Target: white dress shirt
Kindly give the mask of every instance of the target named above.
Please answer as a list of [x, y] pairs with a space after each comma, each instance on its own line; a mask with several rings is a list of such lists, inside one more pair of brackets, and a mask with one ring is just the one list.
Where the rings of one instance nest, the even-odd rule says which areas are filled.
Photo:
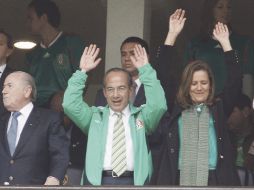
[[141, 85], [141, 82], [139, 78], [138, 77], [135, 81], [135, 82], [137, 86], [135, 90], [135, 91], [136, 96]]
[[[16, 147], [19, 141], [20, 137], [20, 136], [22, 132], [26, 122], [34, 106], [33, 105], [32, 102], [29, 103], [20, 110], [18, 111], [22, 114], [17, 117], [18, 123], [18, 128], [17, 133], [16, 144], [15, 143]], [[8, 133], [11, 123], [12, 119], [12, 112], [11, 115], [9, 119], [7, 133]]]
[[[127, 162], [127, 170], [129, 171], [133, 171], [134, 169], [134, 156], [132, 139], [130, 129], [129, 120], [130, 116], [130, 112], [129, 105], [122, 111], [122, 117], [124, 125], [125, 130], [126, 150], [127, 158], [126, 156]], [[113, 132], [114, 124], [117, 118], [117, 116], [114, 111], [109, 108], [110, 110], [110, 112], [108, 124], [108, 131], [106, 143], [105, 152], [103, 169], [106, 170], [112, 170], [111, 164], [112, 148]]]
[[6, 64], [2, 64], [1, 66], [0, 64], [0, 79], [6, 67]]

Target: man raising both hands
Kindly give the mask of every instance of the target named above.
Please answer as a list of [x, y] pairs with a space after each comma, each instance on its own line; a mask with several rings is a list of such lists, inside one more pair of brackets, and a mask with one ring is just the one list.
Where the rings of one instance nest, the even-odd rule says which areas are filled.
[[132, 62], [138, 70], [140, 79], [144, 85], [147, 103], [139, 107], [135, 107], [128, 101], [132, 91], [132, 80], [130, 75], [126, 70], [119, 68], [111, 68], [105, 75], [103, 83], [103, 90], [108, 105], [104, 107], [90, 107], [83, 100], [82, 95], [87, 75], [86, 73], [93, 69], [100, 63], [101, 59], [97, 57], [100, 49], [93, 45], [86, 47], [80, 61], [80, 67], [81, 71], [76, 71], [69, 81], [64, 97], [63, 105], [65, 113], [71, 118], [84, 133], [88, 134], [88, 139], [84, 180], [90, 184], [95, 185], [115, 184], [120, 185], [142, 185], [149, 181], [151, 176], [152, 166], [151, 154], [147, 147], [146, 134], [150, 133], [154, 130], [163, 114], [167, 108], [164, 93], [159, 81], [156, 77], [156, 73], [148, 63], [148, 59], [145, 49], [139, 45], [135, 46], [134, 54], [131, 58]]

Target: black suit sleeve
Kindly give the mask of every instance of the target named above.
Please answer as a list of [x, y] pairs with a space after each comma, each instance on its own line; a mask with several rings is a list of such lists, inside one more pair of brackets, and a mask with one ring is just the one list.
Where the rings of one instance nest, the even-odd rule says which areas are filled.
[[171, 113], [174, 105], [176, 94], [178, 84], [177, 81], [178, 76], [173, 76], [172, 73], [176, 71], [176, 67], [174, 67], [174, 61], [176, 57], [176, 52], [177, 54], [175, 47], [171, 46], [163, 45], [159, 47], [157, 54], [157, 59], [155, 67], [156, 72], [157, 70], [157, 75], [165, 92], [166, 99], [167, 101], [167, 105], [169, 113]]
[[233, 109], [235, 103], [241, 92], [242, 84], [242, 67], [240, 63], [239, 62], [239, 58], [238, 54], [236, 50], [230, 50], [232, 51], [225, 52], [225, 63], [227, 67], [227, 73], [228, 71], [227, 77], [222, 95], [223, 105], [224, 111], [227, 117], [230, 115]]
[[60, 183], [64, 178], [69, 161], [69, 145], [70, 143], [67, 137], [62, 124], [62, 120], [59, 113], [55, 113], [53, 114], [52, 115], [52, 120], [48, 129], [48, 147], [50, 159], [50, 167], [49, 176], [51, 176], [55, 177], [60, 180]]

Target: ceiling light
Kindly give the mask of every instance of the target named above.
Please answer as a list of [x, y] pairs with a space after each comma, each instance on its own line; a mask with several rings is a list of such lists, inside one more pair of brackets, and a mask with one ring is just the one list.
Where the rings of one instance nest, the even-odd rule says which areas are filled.
[[14, 43], [14, 46], [19, 49], [32, 49], [35, 45], [36, 47], [36, 43], [35, 43], [31, 41], [16, 41], [18, 42]]

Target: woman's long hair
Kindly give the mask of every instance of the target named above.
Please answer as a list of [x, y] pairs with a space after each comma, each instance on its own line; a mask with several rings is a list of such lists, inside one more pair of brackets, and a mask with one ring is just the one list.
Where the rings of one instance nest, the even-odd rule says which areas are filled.
[[188, 108], [194, 104], [190, 96], [190, 89], [192, 82], [194, 73], [197, 71], [202, 71], [200, 70], [207, 72], [209, 80], [210, 86], [209, 94], [205, 104], [210, 105], [212, 104], [214, 100], [215, 86], [214, 81], [214, 77], [212, 72], [208, 64], [203, 61], [199, 60], [196, 60], [186, 65], [186, 66], [182, 74], [180, 83], [177, 95], [177, 101], [180, 105], [182, 107], [185, 109]]

